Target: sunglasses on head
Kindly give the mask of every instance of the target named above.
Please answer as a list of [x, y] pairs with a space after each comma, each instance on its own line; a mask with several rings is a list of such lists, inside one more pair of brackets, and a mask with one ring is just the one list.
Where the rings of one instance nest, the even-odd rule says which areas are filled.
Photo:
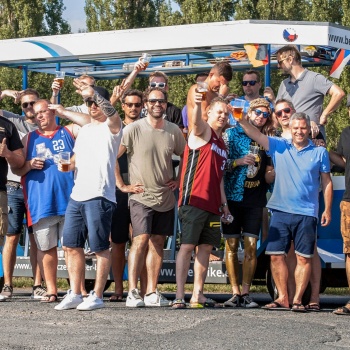
[[287, 114], [291, 112], [291, 108], [287, 107], [288, 108], [284, 108], [280, 110], [275, 112], [275, 113], [277, 117], [281, 117], [282, 116], [282, 112], [287, 113]]
[[138, 108], [142, 106], [142, 103], [129, 103], [125, 102], [124, 104], [129, 108], [133, 107], [134, 105], [137, 109]]
[[34, 105], [36, 101], [32, 101], [28, 102], [24, 102], [21, 106], [23, 107], [21, 108], [27, 108], [29, 105], [32, 106]]
[[88, 100], [84, 103], [86, 103], [87, 107], [91, 107], [94, 103], [98, 108], [98, 104], [94, 101], [92, 100]]
[[166, 87], [166, 83], [162, 82], [156, 83], [158, 82], [152, 82], [148, 85], [152, 88], [157, 87], [161, 88], [165, 88]]
[[163, 104], [167, 102], [165, 99], [149, 99], [148, 102], [153, 105], [154, 103], [155, 105], [158, 101], [159, 104]]
[[269, 112], [264, 112], [258, 109], [255, 109], [254, 111], [257, 116], [258, 116], [262, 115], [264, 119], [265, 118], [267, 118], [271, 115], [270, 114]]
[[247, 86], [249, 84], [250, 86], [254, 86], [257, 82], [256, 80], [253, 80], [249, 81], [242, 81], [242, 85], [245, 86]]

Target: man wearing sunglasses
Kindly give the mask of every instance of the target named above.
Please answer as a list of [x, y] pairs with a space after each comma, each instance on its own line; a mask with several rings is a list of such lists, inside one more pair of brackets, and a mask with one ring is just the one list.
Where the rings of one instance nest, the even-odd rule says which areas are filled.
[[266, 254], [271, 255], [271, 266], [272, 274], [278, 290], [278, 298], [263, 308], [270, 310], [289, 310], [289, 302], [287, 286], [288, 272], [286, 257], [293, 238], [297, 261], [294, 277], [296, 288], [293, 298], [292, 312], [306, 312], [301, 300], [310, 278], [311, 270], [311, 259], [314, 253], [319, 204], [319, 186], [322, 185], [325, 207], [320, 219], [320, 225], [325, 226], [330, 225], [333, 188], [330, 173], [330, 165], [328, 151], [323, 147], [316, 147], [309, 138], [310, 128], [310, 118], [304, 113], [294, 113], [290, 119], [291, 134], [292, 140], [281, 138], [268, 137], [255, 128], [244, 119], [240, 123], [247, 135], [265, 148], [272, 159], [276, 170], [274, 189], [267, 206], [272, 212]]
[[[103, 298], [103, 293], [110, 267], [110, 260], [109, 241], [112, 218], [116, 200], [115, 193], [115, 173], [116, 161], [122, 134], [121, 121], [117, 112], [109, 101], [109, 94], [107, 90], [101, 87], [91, 87], [76, 79], [72, 82], [84, 99], [89, 109], [90, 123], [85, 125], [80, 129], [69, 168], [70, 171], [75, 171], [75, 179], [74, 184], [65, 215], [65, 224], [63, 228], [63, 242], [67, 250], [68, 264], [68, 269], [71, 287], [63, 301], [54, 308], [58, 310], [64, 310], [76, 308], [83, 311], [88, 311], [104, 307]], [[83, 299], [82, 294], [82, 285], [85, 268], [84, 246], [88, 236], [90, 248], [96, 254], [96, 277], [94, 289], [87, 298]], [[58, 115], [74, 122], [80, 114], [65, 109], [59, 105], [50, 105], [51, 109], [55, 110]]]
[[[151, 73], [149, 77], [149, 88], [157, 88], [164, 89], [168, 94], [169, 90], [169, 81], [168, 76], [164, 73], [160, 71], [156, 71]], [[181, 109], [176, 106], [170, 102], [167, 102], [166, 109], [164, 115], [164, 119], [165, 119], [179, 126], [181, 130], [184, 128], [182, 117]]]
[[[147, 89], [144, 95], [147, 112], [147, 116], [136, 122], [128, 125], [124, 130], [119, 156], [127, 151], [130, 183], [143, 185], [143, 191], [131, 194], [129, 202], [133, 234], [132, 243], [128, 258], [129, 291], [126, 303], [126, 307], [161, 306], [169, 306], [170, 302], [159, 293], [157, 289], [158, 278], [163, 259], [163, 250], [166, 237], [173, 234], [175, 197], [173, 192], [178, 188], [178, 182], [173, 177], [172, 155], [182, 156], [185, 145], [185, 140], [180, 129], [175, 124], [168, 121], [163, 118], [167, 103], [167, 94], [165, 90], [158, 87]], [[138, 280], [145, 262], [147, 273], [147, 282], [146, 293], [143, 299], [137, 288]]]
[[[16, 260], [16, 253], [17, 247], [23, 227], [23, 222], [26, 212], [22, 186], [20, 182], [20, 177], [12, 173], [11, 169], [9, 169], [7, 186], [8, 205], [10, 209], [8, 215], [9, 224], [7, 236], [4, 246], [3, 251], [4, 286], [0, 295], [4, 298], [11, 298], [13, 290], [12, 285], [13, 272]], [[35, 121], [33, 106], [35, 102], [39, 99], [39, 93], [33, 89], [29, 88], [22, 91], [8, 90], [8, 89], [1, 91], [1, 100], [6, 97], [12, 97], [15, 102], [20, 102], [23, 115], [19, 115], [5, 110], [0, 110], [0, 115], [13, 122], [21, 138], [30, 132], [38, 128]], [[46, 290], [41, 284], [42, 278], [37, 260], [37, 246], [33, 234], [32, 228], [28, 227], [29, 238], [30, 242], [30, 258], [33, 274], [34, 283], [31, 298], [40, 299], [45, 296]]]
[[[229, 210], [235, 219], [231, 224], [222, 226], [223, 234], [226, 239], [226, 266], [232, 289], [232, 297], [224, 303], [224, 307], [234, 307], [257, 308], [258, 304], [248, 295], [257, 264], [256, 249], [263, 218], [263, 210], [266, 205], [266, 194], [268, 187], [265, 177], [266, 172], [273, 170], [270, 160], [263, 148], [245, 134], [244, 130], [239, 126], [227, 129], [224, 138], [229, 153], [227, 171], [224, 178], [225, 190]], [[249, 122], [266, 135], [274, 134], [270, 103], [265, 98], [257, 98], [251, 102], [248, 111]], [[239, 273], [238, 250], [242, 235], [244, 240], [244, 253], [242, 283], [242, 289], [239, 283]], [[249, 151], [255, 149], [256, 153]]]
[[[294, 45], [286, 45], [278, 50], [276, 54], [277, 56], [278, 68], [282, 70], [285, 74], [290, 76], [287, 79], [283, 80], [279, 88], [277, 96], [277, 100], [283, 98], [291, 101], [298, 112], [303, 112], [310, 116], [310, 120], [315, 122], [320, 126], [320, 130], [326, 139], [325, 128], [329, 115], [337, 109], [340, 104], [342, 99], [345, 95], [344, 91], [338, 86], [319, 73], [310, 71], [302, 66], [301, 57], [300, 53]], [[323, 109], [324, 95], [330, 95], [331, 98], [327, 106]]]
[[[144, 191], [141, 184], [130, 185], [128, 179], [129, 176], [128, 171], [127, 154], [125, 152], [118, 160], [116, 168], [116, 195], [117, 207], [113, 214], [111, 230], [111, 239], [112, 243], [111, 258], [111, 263], [115, 286], [115, 291], [109, 299], [112, 302], [121, 302], [123, 299], [123, 275], [125, 264], [125, 247], [130, 238], [130, 226], [131, 222], [130, 211], [128, 203], [129, 197], [129, 193], [136, 193]], [[123, 128], [132, 123], [140, 119], [141, 111], [143, 104], [143, 93], [135, 89], [129, 89], [122, 96], [122, 109], [124, 113], [124, 118], [122, 122]]]

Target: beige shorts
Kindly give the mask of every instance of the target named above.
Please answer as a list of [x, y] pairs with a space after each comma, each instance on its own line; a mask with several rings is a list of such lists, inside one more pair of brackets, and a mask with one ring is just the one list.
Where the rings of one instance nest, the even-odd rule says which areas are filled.
[[1, 246], [2, 245], [4, 237], [7, 233], [8, 229], [8, 211], [7, 192], [5, 191], [0, 191], [0, 242]]
[[46, 218], [40, 219], [37, 223], [33, 225], [33, 231], [36, 243], [39, 250], [44, 251], [50, 250], [58, 245], [58, 240], [62, 241], [62, 236], [64, 221], [64, 216], [52, 216]]
[[345, 254], [349, 254], [350, 252], [350, 202], [345, 201], [341, 201], [340, 205], [341, 217], [341, 232], [343, 240], [343, 253]]

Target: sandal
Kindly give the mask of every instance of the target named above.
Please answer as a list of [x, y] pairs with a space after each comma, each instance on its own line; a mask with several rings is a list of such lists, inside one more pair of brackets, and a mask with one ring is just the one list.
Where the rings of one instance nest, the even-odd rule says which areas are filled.
[[183, 299], [177, 298], [179, 299], [175, 299], [172, 303], [172, 308], [175, 309], [185, 309], [186, 307], [186, 303], [184, 299]]
[[299, 312], [303, 313], [307, 311], [306, 310], [305, 306], [300, 303], [293, 303], [291, 310], [291, 311], [295, 312]]
[[47, 294], [39, 301], [42, 303], [50, 303], [57, 302], [58, 298], [59, 297], [55, 294]]
[[305, 306], [305, 309], [310, 312], [320, 312], [320, 305], [317, 303], [309, 303], [309, 304]]
[[115, 293], [114, 293], [110, 296], [109, 301], [110, 302], [123, 302], [123, 295]]
[[348, 302], [346, 305], [337, 309], [333, 311], [333, 314], [340, 315], [350, 316], [350, 305]]

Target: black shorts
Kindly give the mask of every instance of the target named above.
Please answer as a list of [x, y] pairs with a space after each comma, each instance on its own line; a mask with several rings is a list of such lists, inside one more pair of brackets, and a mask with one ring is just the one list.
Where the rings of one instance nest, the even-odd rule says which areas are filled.
[[174, 228], [174, 217], [175, 219], [174, 208], [168, 211], [162, 212], [157, 211], [138, 202], [134, 200], [130, 200], [130, 210], [131, 220], [133, 228], [133, 237], [143, 234], [169, 236], [173, 234]]
[[129, 227], [131, 223], [130, 212], [128, 205], [128, 193], [124, 193], [118, 189], [116, 189], [116, 197], [117, 205], [112, 217], [111, 234], [111, 239], [113, 243], [120, 244], [128, 242], [129, 238]]
[[220, 228], [220, 217], [214, 214], [192, 206], [186, 205], [180, 207], [179, 212], [179, 217], [181, 221], [182, 230], [181, 231], [181, 244], [190, 244], [197, 245], [206, 244], [218, 247], [220, 246], [221, 235]]
[[234, 218], [232, 223], [228, 225], [224, 224], [222, 226], [223, 234], [225, 238], [236, 238], [241, 237], [241, 235], [250, 237], [259, 238], [259, 235], [261, 228], [263, 213], [263, 208], [261, 207], [256, 208], [246, 207], [242, 206], [236, 202], [232, 201], [228, 201], [228, 206], [230, 211]]

